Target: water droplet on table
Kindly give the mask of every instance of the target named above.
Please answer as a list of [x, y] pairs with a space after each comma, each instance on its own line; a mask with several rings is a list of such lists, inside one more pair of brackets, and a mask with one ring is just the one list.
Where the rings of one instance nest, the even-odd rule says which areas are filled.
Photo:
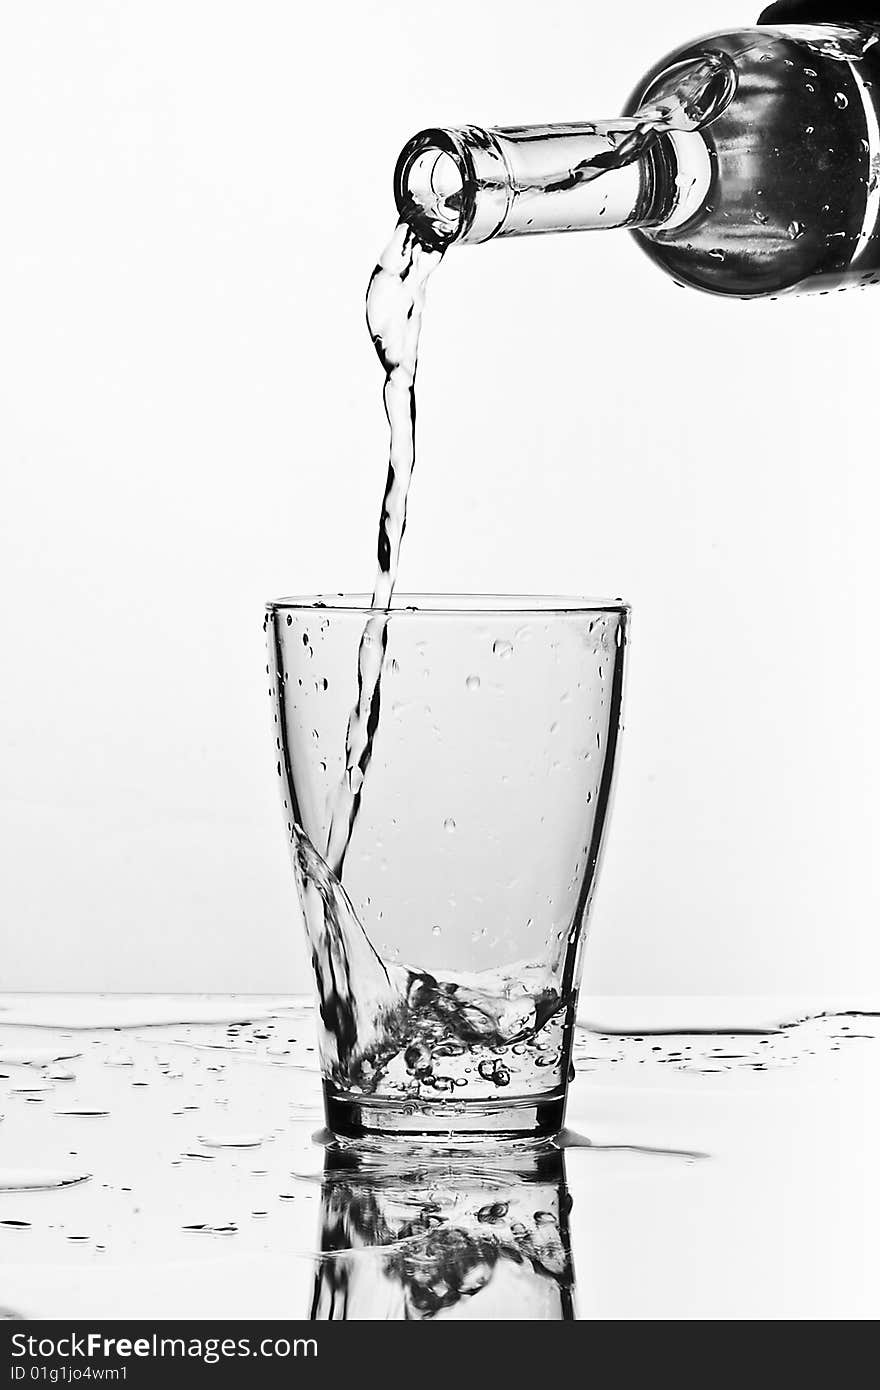
[[36, 1191], [57, 1189], [76, 1185], [88, 1181], [92, 1174], [50, 1169], [0, 1169], [0, 1191]]
[[200, 1137], [199, 1142], [208, 1148], [252, 1148], [260, 1146], [264, 1142], [265, 1136], [260, 1134], [230, 1134], [226, 1135], [216, 1135]]

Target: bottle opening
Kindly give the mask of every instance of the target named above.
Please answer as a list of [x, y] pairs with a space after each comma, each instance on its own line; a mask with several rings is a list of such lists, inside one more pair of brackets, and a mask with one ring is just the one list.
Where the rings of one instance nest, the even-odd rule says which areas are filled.
[[448, 134], [441, 130], [426, 130], [413, 137], [401, 152], [395, 172], [395, 199], [400, 216], [411, 225], [422, 242], [441, 248], [456, 240], [466, 228], [466, 193], [467, 173], [464, 159]]

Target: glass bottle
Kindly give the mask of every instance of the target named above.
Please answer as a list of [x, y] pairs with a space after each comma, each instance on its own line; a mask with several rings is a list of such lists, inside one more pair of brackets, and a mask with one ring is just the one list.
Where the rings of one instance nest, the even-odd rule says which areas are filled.
[[[818, 9], [802, 0], [783, 1], [767, 11], [757, 27], [714, 33], [673, 51], [640, 81], [621, 118], [612, 121], [530, 127], [433, 129], [417, 134], [402, 151], [395, 174], [395, 194], [401, 215], [428, 244], [477, 243], [504, 236], [615, 227], [629, 228], [648, 255], [680, 283], [718, 294], [746, 298], [809, 290], [818, 292], [880, 282], [880, 4], [870, 18], [846, 23], [781, 23], [775, 16], [813, 19]], [[857, 0], [860, 13], [872, 10], [867, 0]]]

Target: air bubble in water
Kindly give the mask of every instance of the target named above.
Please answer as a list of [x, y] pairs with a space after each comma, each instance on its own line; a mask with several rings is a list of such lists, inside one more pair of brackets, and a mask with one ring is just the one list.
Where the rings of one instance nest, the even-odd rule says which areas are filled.
[[454, 819], [450, 817], [444, 821], [444, 828], [446, 832], [451, 834], [455, 832], [456, 828], [456, 823]]
[[477, 1220], [482, 1223], [489, 1224], [502, 1220], [506, 1217], [509, 1209], [509, 1203], [500, 1201], [482, 1206], [477, 1213]]
[[404, 1054], [404, 1061], [408, 1070], [417, 1074], [430, 1072], [432, 1065], [431, 1055], [425, 1044], [417, 1043], [407, 1048]]
[[441, 928], [439, 924], [432, 925], [432, 934], [435, 938], [441, 936]]
[[846, 109], [848, 106], [848, 100], [844, 93], [840, 92], [836, 92], [834, 99], [834, 104], [839, 109]]
[[492, 653], [501, 659], [507, 659], [511, 657], [514, 649], [512, 642], [499, 639], [493, 642]]
[[805, 229], [803, 223], [794, 218], [788, 226], [788, 235], [793, 240], [799, 239], [804, 233]]
[[468, 690], [475, 691], [479, 689], [481, 684], [479, 676], [472, 674], [466, 678], [466, 686]]
[[510, 1081], [510, 1073], [500, 1060], [496, 1059], [482, 1061], [479, 1065], [478, 1070], [481, 1077], [500, 1087], [507, 1086]]

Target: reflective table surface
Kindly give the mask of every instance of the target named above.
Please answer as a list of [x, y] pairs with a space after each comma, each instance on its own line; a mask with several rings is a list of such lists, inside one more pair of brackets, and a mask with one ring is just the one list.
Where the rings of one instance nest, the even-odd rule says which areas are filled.
[[15, 1318], [402, 1319], [873, 1319], [880, 1311], [880, 1117], [880, 1005], [877, 1000], [587, 998], [582, 1001], [566, 1132], [553, 1144], [361, 1147], [339, 1145], [323, 1133], [312, 1004], [305, 999], [231, 996], [0, 995], [0, 1316]]

